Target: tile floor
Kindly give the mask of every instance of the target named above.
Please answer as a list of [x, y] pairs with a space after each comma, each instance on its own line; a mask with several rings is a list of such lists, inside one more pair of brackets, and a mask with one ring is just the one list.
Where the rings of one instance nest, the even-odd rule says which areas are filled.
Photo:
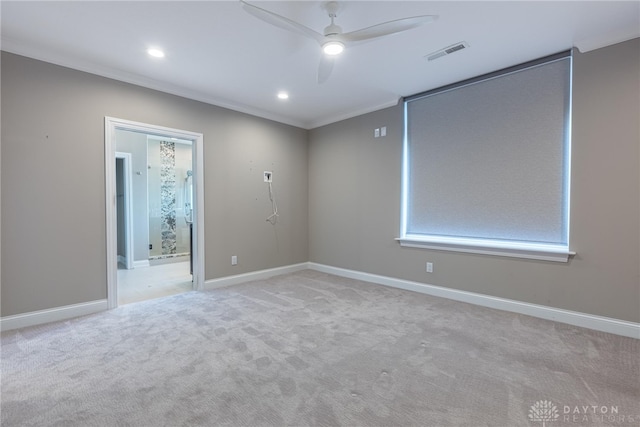
[[192, 290], [192, 277], [189, 272], [189, 262], [184, 262], [170, 263], [128, 270], [119, 268], [118, 271], [118, 305], [119, 305], [172, 295]]

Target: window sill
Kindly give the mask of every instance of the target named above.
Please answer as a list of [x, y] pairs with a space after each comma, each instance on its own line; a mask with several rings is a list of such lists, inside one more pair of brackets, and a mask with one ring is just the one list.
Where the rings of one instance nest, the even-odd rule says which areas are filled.
[[409, 235], [396, 239], [401, 246], [408, 247], [449, 251], [489, 255], [530, 259], [558, 262], [568, 262], [569, 258], [576, 253], [569, 251], [568, 247], [559, 245], [535, 244], [519, 243], [504, 241], [498, 241], [475, 239], [453, 238], [437, 236], [422, 236]]

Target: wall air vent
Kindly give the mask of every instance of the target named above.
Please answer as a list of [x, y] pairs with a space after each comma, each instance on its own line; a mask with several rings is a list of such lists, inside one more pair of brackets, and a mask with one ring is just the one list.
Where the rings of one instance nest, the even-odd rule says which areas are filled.
[[439, 58], [453, 53], [469, 47], [468, 43], [464, 41], [457, 43], [426, 55], [425, 57], [428, 61], [432, 61]]

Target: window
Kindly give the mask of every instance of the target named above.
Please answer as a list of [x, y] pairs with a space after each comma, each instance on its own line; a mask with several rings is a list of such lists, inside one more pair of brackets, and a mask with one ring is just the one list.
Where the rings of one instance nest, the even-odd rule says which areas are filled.
[[450, 86], [405, 98], [405, 134], [403, 164], [402, 217], [400, 243], [406, 246], [531, 258], [566, 262], [569, 256], [570, 117], [571, 99], [571, 55], [567, 52]]

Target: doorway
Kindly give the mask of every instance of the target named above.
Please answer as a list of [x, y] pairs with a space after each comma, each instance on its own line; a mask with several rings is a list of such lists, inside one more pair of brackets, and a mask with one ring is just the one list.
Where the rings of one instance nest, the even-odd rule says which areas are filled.
[[116, 185], [118, 269], [117, 276], [118, 300], [119, 305], [181, 293], [192, 289], [191, 249], [192, 243], [192, 176], [193, 144], [191, 140], [184, 140], [173, 137], [153, 135], [116, 128]]
[[[202, 134], [107, 117], [105, 121], [105, 139], [107, 202], [107, 297], [110, 309], [119, 304], [182, 292], [192, 289], [203, 290], [204, 272], [204, 232], [202, 212], [203, 200]], [[193, 281], [185, 279], [192, 273]], [[127, 288], [119, 287], [126, 284]]]

